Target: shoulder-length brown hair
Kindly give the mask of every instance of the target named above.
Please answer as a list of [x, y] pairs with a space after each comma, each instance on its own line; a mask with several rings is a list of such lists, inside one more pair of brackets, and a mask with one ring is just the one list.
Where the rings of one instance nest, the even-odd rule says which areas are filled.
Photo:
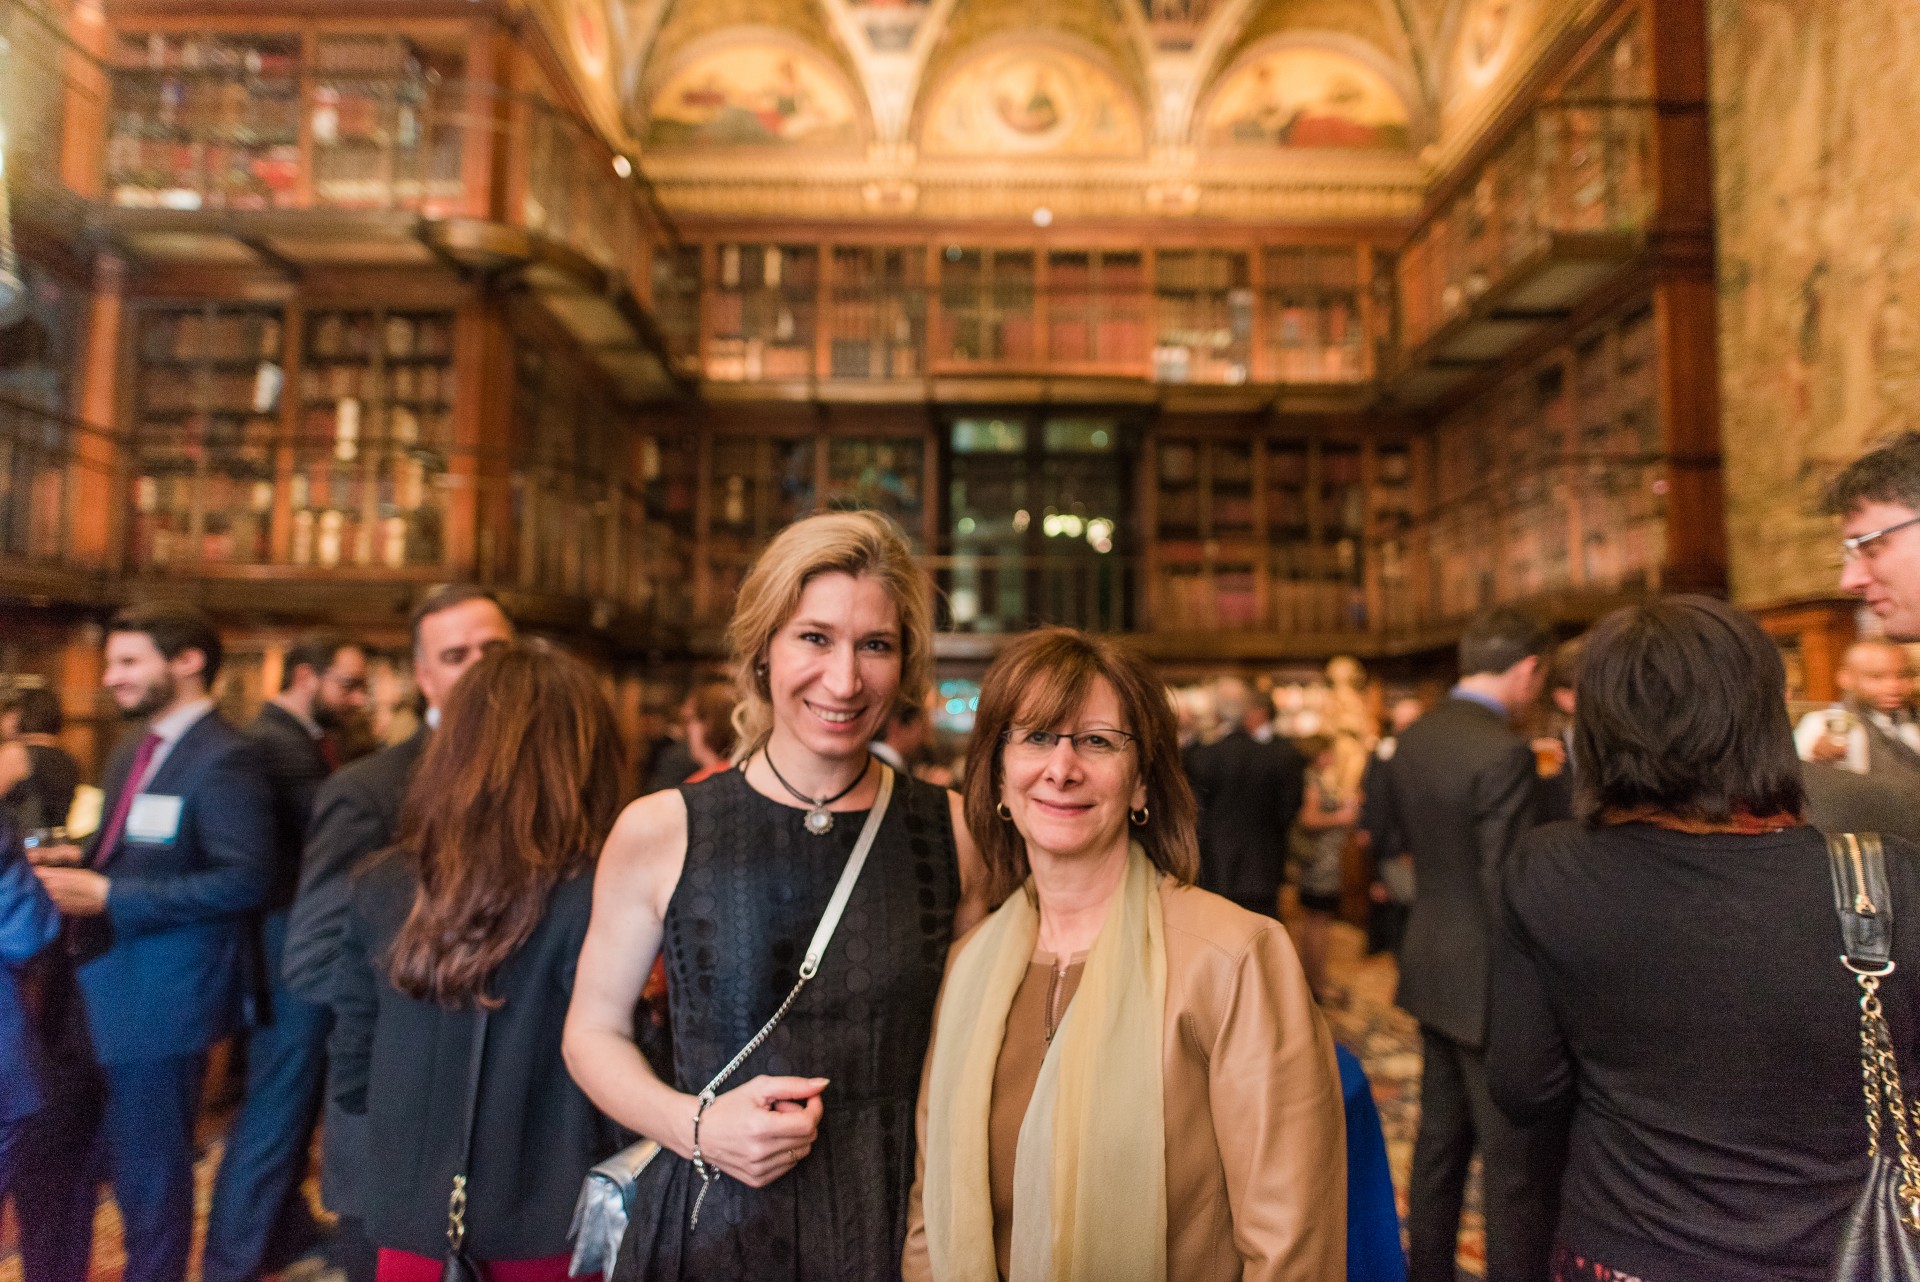
[[1077, 715], [1097, 678], [1105, 678], [1117, 694], [1125, 726], [1135, 736], [1137, 779], [1145, 783], [1148, 821], [1133, 831], [1153, 865], [1183, 885], [1194, 882], [1199, 866], [1195, 801], [1181, 765], [1175, 716], [1165, 690], [1144, 659], [1122, 643], [1057, 626], [1028, 633], [1004, 649], [986, 671], [968, 753], [964, 802], [966, 822], [987, 867], [990, 897], [997, 903], [1018, 888], [1030, 873], [1024, 837], [998, 813], [1004, 776], [1002, 760], [1003, 738], [1010, 727], [1045, 728]]
[[515, 645], [483, 658], [457, 682], [407, 793], [393, 855], [411, 860], [419, 882], [412, 907], [392, 946], [387, 971], [393, 986], [410, 996], [450, 1006], [496, 1003], [484, 991], [496, 970], [527, 940], [544, 914], [552, 887], [594, 862], [622, 804], [623, 753], [610, 708], [592, 673], [581, 662], [545, 646]]

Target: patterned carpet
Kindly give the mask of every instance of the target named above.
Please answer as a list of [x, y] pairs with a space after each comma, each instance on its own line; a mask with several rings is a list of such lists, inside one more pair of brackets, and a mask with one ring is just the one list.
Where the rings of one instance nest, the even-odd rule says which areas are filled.
[[[1404, 1217], [1407, 1177], [1418, 1119], [1420, 1059], [1416, 1026], [1409, 1017], [1391, 1004], [1397, 974], [1391, 957], [1362, 958], [1362, 933], [1350, 927], [1336, 926], [1330, 954], [1329, 977], [1348, 994], [1344, 1004], [1327, 1012], [1338, 1040], [1362, 1058], [1381, 1113], [1396, 1190]], [[90, 1282], [120, 1282], [124, 1259], [119, 1218], [110, 1198], [103, 1197], [97, 1213], [94, 1253]], [[210, 1110], [202, 1128], [203, 1149], [196, 1167], [198, 1229], [203, 1232], [225, 1119], [225, 1110]], [[1483, 1274], [1476, 1180], [1469, 1190], [1469, 1209], [1462, 1232], [1459, 1265], [1464, 1278]], [[0, 1282], [23, 1282], [10, 1207], [0, 1227]], [[190, 1278], [198, 1282], [200, 1245], [198, 1232]], [[309, 1195], [315, 1195], [314, 1181], [309, 1182]]]

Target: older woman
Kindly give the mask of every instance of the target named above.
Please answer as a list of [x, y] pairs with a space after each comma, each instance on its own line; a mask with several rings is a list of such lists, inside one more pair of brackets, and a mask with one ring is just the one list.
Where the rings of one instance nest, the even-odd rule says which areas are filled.
[[[566, 1059], [577, 1082], [611, 1116], [670, 1151], [642, 1173], [615, 1278], [828, 1280], [885, 1278], [899, 1261], [913, 1170], [912, 1111], [944, 958], [955, 931], [983, 916], [979, 867], [952, 793], [902, 777], [886, 785], [868, 746], [900, 704], [924, 698], [932, 669], [930, 588], [899, 528], [875, 513], [816, 515], [786, 528], [765, 550], [742, 586], [730, 634], [737, 667], [736, 769], [637, 801], [622, 815], [606, 846], [567, 1026]], [[671, 1081], [658, 1078], [633, 1042], [633, 1011], [656, 954], [667, 958], [674, 1065]], [[886, 806], [816, 976], [783, 1005], [871, 810]], [[763, 1040], [756, 1036], [776, 1009], [784, 1015]]]
[[[1504, 880], [1504, 935], [1496, 949], [1487, 1058], [1492, 1098], [1518, 1122], [1572, 1115], [1555, 1272], [1561, 1278], [1704, 1282], [1832, 1278], [1844, 1220], [1867, 1179], [1869, 1152], [1860, 1063], [1860, 992], [1837, 958], [1842, 946], [1823, 835], [1800, 822], [1802, 783], [1786, 710], [1782, 661], [1771, 639], [1745, 614], [1709, 597], [1678, 597], [1616, 611], [1591, 634], [1577, 683], [1578, 821], [1537, 828], [1519, 848]], [[1884, 843], [1894, 919], [1887, 1008], [1903, 1070], [1915, 1071], [1911, 974], [1920, 969], [1920, 851], [1889, 837]]]
[[967, 770], [967, 816], [1002, 907], [954, 950], [920, 1098], [922, 1170], [914, 1190], [904, 1273], [909, 1282], [1081, 1279], [1121, 1282], [1339, 1279], [1344, 1275], [1345, 1171], [1342, 1100], [1331, 1042], [1281, 924], [1191, 886], [1198, 859], [1192, 796], [1180, 770], [1174, 713], [1146, 664], [1114, 643], [1063, 628], [1025, 635], [995, 660], [984, 681]]

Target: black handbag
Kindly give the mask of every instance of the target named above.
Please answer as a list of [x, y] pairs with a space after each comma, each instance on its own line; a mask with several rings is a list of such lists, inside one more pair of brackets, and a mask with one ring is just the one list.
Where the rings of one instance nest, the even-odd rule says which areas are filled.
[[1920, 1282], [1920, 1160], [1914, 1153], [1913, 1122], [1908, 1115], [1895, 1050], [1879, 995], [1880, 982], [1895, 969], [1891, 954], [1893, 915], [1883, 844], [1876, 834], [1831, 834], [1827, 840], [1834, 899], [1843, 937], [1842, 964], [1859, 983], [1861, 1061], [1871, 1160], [1867, 1183], [1845, 1226], [1834, 1274], [1836, 1282]]
[[467, 1187], [488, 1023], [488, 1008], [479, 1005], [477, 1026], [471, 1054], [460, 1157], [453, 1180], [449, 1201], [447, 1230], [448, 1252], [441, 1274], [441, 1282], [485, 1282], [483, 1268], [465, 1252]]

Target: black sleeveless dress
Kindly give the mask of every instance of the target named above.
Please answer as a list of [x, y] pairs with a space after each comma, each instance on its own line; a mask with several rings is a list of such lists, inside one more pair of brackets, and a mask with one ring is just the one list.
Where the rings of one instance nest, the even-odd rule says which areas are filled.
[[[723, 1092], [763, 1074], [830, 1078], [818, 1142], [799, 1166], [762, 1190], [716, 1175], [694, 1231], [687, 1225], [701, 1183], [687, 1160], [668, 1152], [642, 1173], [614, 1275], [615, 1282], [870, 1282], [898, 1278], [915, 1157], [915, 1102], [960, 888], [947, 791], [897, 774], [891, 806], [818, 973], [768, 1040], [722, 1087]], [[799, 965], [867, 815], [836, 811], [833, 831], [820, 837], [805, 830], [803, 810], [766, 798], [733, 769], [681, 790], [689, 812], [686, 862], [663, 923], [677, 1090], [700, 1091], [770, 1017], [795, 982]]]

